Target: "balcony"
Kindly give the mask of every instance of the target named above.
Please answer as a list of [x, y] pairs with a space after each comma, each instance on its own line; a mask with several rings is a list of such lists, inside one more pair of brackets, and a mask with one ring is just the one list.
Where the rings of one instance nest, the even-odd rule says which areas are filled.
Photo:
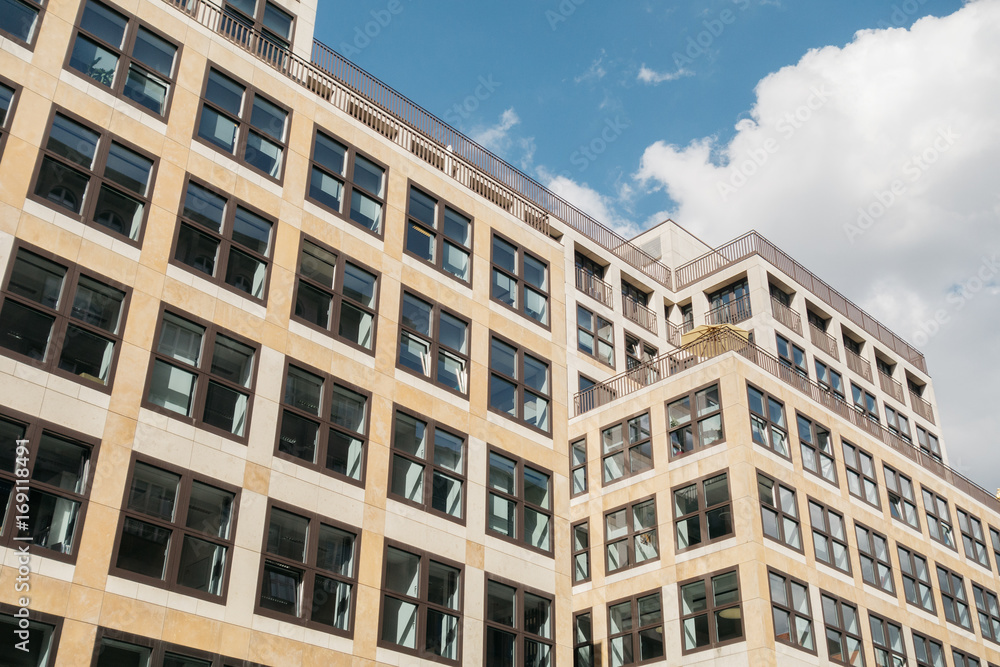
[[653, 334], [657, 334], [657, 327], [656, 316], [654, 312], [625, 294], [622, 295], [623, 309], [623, 313], [625, 318], [637, 324]]
[[879, 380], [881, 389], [900, 403], [905, 405], [904, 393], [902, 385], [891, 377], [880, 371], [878, 371]]
[[915, 413], [932, 424], [935, 424], [933, 409], [931, 404], [915, 393], [911, 391], [910, 394], [910, 403]]
[[812, 343], [839, 362], [839, 354], [835, 338], [811, 323], [809, 324], [810, 336]]
[[772, 311], [774, 318], [778, 320], [783, 325], [797, 334], [802, 336], [801, 318], [799, 314], [773, 297], [771, 299]]
[[709, 325], [730, 324], [735, 324], [748, 319], [752, 316], [750, 297], [748, 295], [715, 308], [706, 313], [705, 319], [705, 323]]
[[682, 328], [674, 325], [671, 322], [667, 321], [665, 323], [667, 335], [667, 341], [672, 345], [679, 348], [682, 344], [681, 340], [682, 332]]
[[593, 273], [579, 266], [576, 269], [576, 288], [585, 294], [598, 301], [608, 307], [613, 309], [613, 291], [611, 286], [600, 279]]
[[845, 347], [845, 355], [847, 363], [849, 369], [867, 380], [869, 383], [873, 382], [871, 367], [869, 362]]

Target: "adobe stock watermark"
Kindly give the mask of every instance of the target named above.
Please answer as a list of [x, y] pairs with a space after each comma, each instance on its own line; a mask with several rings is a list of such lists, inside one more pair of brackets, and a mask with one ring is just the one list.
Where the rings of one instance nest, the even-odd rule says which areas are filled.
[[[723, 202], [747, 184], [781, 148], [781, 144], [773, 137], [768, 137], [756, 148], [748, 150], [743, 157], [729, 162], [731, 167], [728, 181], [716, 181], [716, 189]], [[832, 95], [824, 85], [810, 87], [810, 92], [804, 103], [792, 110], [787, 112], [775, 123], [774, 131], [779, 133], [786, 142], [824, 106]]]
[[339, 46], [339, 52], [346, 57], [356, 56], [373, 43], [386, 28], [390, 25], [394, 18], [403, 12], [405, 8], [401, 0], [389, 0], [383, 9], [374, 9], [369, 12], [372, 18], [361, 25], [355, 27], [352, 41], [342, 41]]
[[629, 123], [621, 120], [618, 115], [613, 119], [606, 119], [604, 125], [598, 135], [585, 144], [580, 146], [570, 155], [570, 162], [576, 166], [580, 172], [584, 171], [606, 151], [609, 145], [615, 142], [630, 125]]
[[[673, 55], [674, 63], [678, 71], [683, 70], [697, 59], [706, 54], [711, 45], [725, 32], [726, 26], [734, 24], [738, 14], [729, 8], [722, 10], [713, 18], [702, 21], [704, 29], [693, 36], [689, 36], [683, 53], [675, 51]], [[750, 0], [732, 0], [732, 4], [741, 12], [750, 7]]]
[[991, 286], [995, 283], [994, 279], [1000, 274], [1000, 253], [995, 252], [990, 256], [983, 256], [980, 264], [971, 276], [963, 281], [945, 297], [946, 307], [936, 309], [930, 318], [919, 324], [917, 330], [913, 332], [910, 338], [915, 345], [919, 347], [926, 345], [929, 340], [941, 332], [952, 320], [953, 314], [962, 310], [986, 288]]
[[552, 31], [557, 30], [559, 24], [564, 22], [575, 13], [578, 7], [583, 4], [587, 0], [561, 0], [554, 9], [546, 10], [545, 17]]
[[13, 615], [17, 619], [13, 633], [16, 639], [14, 646], [16, 650], [28, 653], [32, 650], [30, 644], [31, 636], [29, 614], [30, 598], [25, 595], [30, 592], [31, 568], [30, 542], [34, 541], [30, 531], [29, 520], [30, 479], [31, 475], [29, 441], [18, 438], [15, 442], [15, 486], [12, 492], [14, 502], [11, 509], [15, 512], [15, 528], [17, 533], [12, 540], [27, 543], [18, 546], [17, 555], [17, 574], [14, 580], [14, 591], [23, 594], [16, 601], [17, 608]]
[[844, 232], [848, 240], [852, 244], [871, 229], [907, 191], [907, 181], [911, 184], [917, 182], [923, 175], [945, 153], [952, 147], [960, 135], [949, 128], [938, 128], [937, 135], [931, 144], [921, 152], [908, 158], [901, 166], [901, 171], [904, 178], [898, 178], [891, 181], [886, 189], [875, 191], [869, 204], [858, 208], [858, 216], [855, 222], [844, 223]]
[[928, 0], [904, 0], [902, 3], [892, 5], [892, 12], [889, 17], [888, 21], [884, 20], [879, 20], [875, 25], [880, 29], [885, 29], [905, 26], [919, 11], [922, 6], [926, 4]]
[[466, 96], [461, 102], [455, 104], [444, 112], [443, 116], [444, 120], [453, 125], [459, 125], [461, 121], [469, 118], [479, 107], [481, 103], [489, 99], [502, 84], [494, 80], [493, 75], [478, 76], [478, 84], [470, 95]]

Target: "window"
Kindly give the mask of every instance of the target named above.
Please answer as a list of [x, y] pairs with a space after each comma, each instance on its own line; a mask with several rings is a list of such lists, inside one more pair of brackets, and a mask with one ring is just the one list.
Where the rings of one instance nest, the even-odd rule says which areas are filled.
[[263, 301], [267, 290], [268, 266], [273, 244], [273, 230], [277, 222], [249, 206], [189, 178], [180, 215], [174, 253], [174, 261], [209, 277], [209, 279], [243, 295]]
[[572, 526], [572, 533], [573, 583], [575, 584], [587, 581], [591, 579], [590, 558], [589, 521], [585, 520]]
[[850, 494], [868, 503], [876, 508], [880, 508], [880, 503], [875, 469], [874, 458], [867, 452], [842, 439], [842, 445], [849, 490]]
[[757, 476], [763, 528], [764, 535], [798, 551], [802, 551], [802, 546], [795, 490], [779, 483], [759, 472]]
[[576, 496], [587, 492], [588, 488], [587, 469], [587, 448], [586, 437], [572, 443], [570, 447], [571, 471], [571, 485], [572, 483], [571, 495]]
[[202, 98], [203, 102], [199, 115], [196, 137], [217, 150], [232, 155], [274, 180], [279, 180], [282, 174], [286, 144], [289, 111], [260, 93], [209, 66]]
[[686, 396], [668, 403], [667, 408], [668, 431], [670, 436], [670, 447], [671, 457], [677, 457], [693, 451], [696, 443], [699, 448], [723, 442], [724, 437], [719, 386], [716, 384], [690, 393]]
[[816, 559], [846, 573], [851, 573], [851, 567], [844, 519], [843, 515], [814, 500], [810, 499], [808, 503], [812, 532], [814, 551]]
[[125, 666], [148, 667], [264, 667], [246, 660], [232, 658], [144, 637], [99, 626], [97, 630], [97, 640], [93, 649], [92, 667], [121, 667]]
[[[626, 368], [630, 370], [654, 360], [657, 356], [657, 350], [638, 338], [626, 332], [625, 336]], [[655, 369], [651, 368], [647, 370], [647, 375], [641, 381], [646, 384], [659, 380], [659, 372]], [[629, 376], [635, 378], [635, 374]]]
[[116, 367], [129, 296], [127, 288], [48, 254], [36, 254], [19, 242], [15, 247], [0, 310], [0, 346], [6, 349], [8, 355], [44, 369], [104, 390], [110, 388]]
[[605, 513], [606, 570], [608, 574], [633, 567], [659, 558], [655, 499], [649, 498]]
[[959, 525], [966, 556], [971, 560], [986, 568], [991, 571], [982, 523], [979, 519], [960, 508], [956, 507]]
[[674, 523], [675, 527], [677, 550], [681, 551], [715, 541], [734, 534], [733, 514], [727, 473], [723, 472], [673, 490]]
[[660, 590], [608, 604], [608, 614], [609, 654], [611, 667], [622, 667], [626, 665], [641, 664], [664, 657], [663, 617]]
[[469, 340], [469, 322], [452, 311], [404, 290], [402, 297], [400, 320], [400, 336], [398, 366], [426, 378], [451, 391], [464, 395], [468, 394]]
[[429, 263], [447, 274], [467, 283], [471, 281], [472, 217], [410, 185], [405, 245], [405, 252]]
[[10, 604], [0, 603], [0, 633], [9, 638], [5, 642], [10, 667], [48, 667], [54, 664], [62, 623], [61, 618], [28, 610], [27, 617], [14, 615], [20, 613], [20, 608]]
[[487, 514], [487, 525], [489, 530], [501, 537], [547, 553], [551, 552], [552, 515], [551, 502], [551, 473], [531, 466], [524, 461], [491, 449], [489, 453], [489, 467], [488, 474], [489, 494]]
[[[253, 30], [280, 48], [288, 49], [291, 41], [294, 16], [284, 11], [274, 4], [266, 0], [226, 0], [223, 4], [225, 15], [245, 27]], [[230, 31], [237, 32], [233, 26]]]
[[537, 321], [543, 325], [548, 326], [548, 264], [514, 245], [495, 233], [492, 242], [492, 267], [491, 298]]
[[971, 654], [952, 648], [952, 654], [954, 667], [980, 667], [980, 660]]
[[832, 440], [830, 435], [830, 431], [800, 414], [797, 414], [797, 426], [800, 442], [800, 449], [804, 468], [809, 471], [820, 476], [827, 481], [833, 484], [837, 485], [837, 473]]
[[831, 367], [816, 359], [814, 360], [818, 384], [824, 389], [831, 392], [839, 399], [844, 400], [844, 388], [842, 375]]
[[923, 452], [930, 455], [939, 461], [943, 460], [939, 443], [938, 438], [921, 427], [917, 426], [918, 445]]
[[963, 579], [961, 576], [939, 565], [937, 565], [937, 577], [939, 585], [943, 609], [947, 620], [971, 631], [972, 627], [970, 612]]
[[902, 633], [902, 627], [898, 624], [875, 615], [869, 612], [869, 619], [876, 664], [881, 667], [903, 667], [907, 664], [905, 646]]
[[597, 359], [614, 369], [615, 362], [613, 326], [611, 322], [593, 313], [579, 304], [577, 308], [578, 338], [578, 349], [582, 352]]
[[926, 519], [930, 536], [934, 540], [956, 551], [950, 514], [947, 500], [943, 497], [925, 487], [921, 487]]
[[847, 333], [843, 333], [843, 343], [846, 350], [858, 356], [861, 356], [862, 344], [850, 337]]
[[485, 659], [484, 664], [497, 667], [513, 667], [520, 665], [547, 666], [553, 664], [553, 630], [554, 604], [550, 595], [533, 591], [512, 582], [500, 582], [487, 575]]
[[852, 382], [851, 385], [854, 404], [857, 411], [863, 414], [876, 423], [880, 422], [877, 403], [874, 395], [858, 386]]
[[649, 412], [631, 417], [603, 429], [601, 434], [603, 469], [603, 479], [605, 484], [640, 473], [653, 467], [650, 423]]
[[592, 276], [600, 280], [604, 279], [605, 266], [597, 263], [596, 261], [576, 250], [574, 257], [575, 266], [581, 269]]
[[458, 663], [461, 654], [460, 633], [462, 614], [462, 566], [410, 548], [390, 543], [385, 552], [382, 605], [382, 624], [379, 644], [388, 648], [435, 660], [440, 659]]
[[379, 294], [379, 277], [377, 273], [309, 239], [303, 238], [299, 258], [293, 318], [324, 331], [353, 346], [370, 352], [374, 349], [375, 323]]
[[772, 611], [772, 616], [776, 641], [796, 647], [812, 653], [816, 653], [812, 614], [807, 583], [770, 569], [768, 577]]
[[574, 663], [573, 667], [594, 667], [595, 663], [594, 656], [594, 649], [592, 631], [592, 613], [589, 611], [576, 613], [574, 616]]
[[150, 27], [96, 0], [86, 0], [75, 31], [68, 66], [111, 90], [114, 94], [159, 116], [165, 116], [174, 84], [174, 75], [178, 46]]
[[773, 450], [780, 455], [786, 458], [790, 458], [787, 437], [787, 426], [784, 405], [758, 389], [748, 385], [748, 395], [752, 435], [754, 442]]
[[861, 630], [856, 606], [848, 602], [825, 593], [821, 593], [821, 598], [825, 627], [827, 651], [830, 661], [854, 667], [863, 667], [864, 661]]
[[935, 609], [932, 592], [932, 587], [927, 560], [921, 555], [908, 549], [897, 543], [897, 552], [903, 583], [904, 595], [908, 603], [921, 608], [934, 615]]
[[911, 442], [909, 422], [905, 416], [889, 406], [885, 405], [887, 428], [894, 434], [900, 437], [907, 442]]
[[1000, 532], [995, 528], [991, 527], [989, 528], [991, 544], [993, 549], [998, 571], [1000, 571]]
[[917, 667], [946, 667], [946, 661], [941, 643], [935, 640], [913, 631], [912, 635], [914, 646]]
[[276, 450], [278, 456], [329, 474], [341, 477], [352, 483], [361, 483], [364, 478], [364, 464], [367, 446], [369, 394], [361, 389], [338, 380], [317, 370], [289, 362], [286, 371], [280, 428]]
[[688, 332], [694, 328], [693, 309], [693, 305], [689, 303], [690, 304], [679, 305], [679, 310], [682, 321], [682, 332]]
[[111, 574], [218, 602], [225, 599], [233, 549], [240, 490], [212, 479], [159, 462], [144, 458], [133, 460], [129, 474]]
[[855, 522], [855, 530], [858, 546], [862, 577], [865, 582], [890, 594], [895, 595], [894, 585], [888, 543], [886, 536]]
[[13, 39], [29, 47], [33, 46], [37, 33], [37, 29], [43, 9], [43, 0], [0, 0], [0, 33]]
[[648, 307], [649, 294], [635, 285], [624, 279], [621, 282], [621, 292], [624, 299], [628, 299], [644, 307]]
[[973, 595], [978, 613], [980, 630], [984, 638], [996, 643], [1000, 643], [1000, 607], [997, 594], [972, 582]]
[[139, 243], [148, 210], [157, 161], [155, 157], [106, 132], [102, 132], [80, 118], [61, 111], [53, 113], [48, 135], [43, 144], [35, 176], [33, 198], [47, 206], [97, 229], [117, 235], [133, 245]]
[[894, 519], [901, 521], [919, 531], [920, 527], [913, 484], [910, 478], [903, 474], [884, 464], [883, 469], [889, 499], [890, 513]]
[[[13, 549], [27, 543], [45, 549], [44, 555], [60, 560], [75, 561], [77, 541], [88, 502], [97, 444], [85, 438], [65, 436], [64, 430], [17, 413], [8, 413], [0, 415], [0, 545]], [[30, 469], [30, 478], [22, 478], [16, 474], [24, 465], [26, 458]], [[22, 511], [26, 502], [27, 512]], [[28, 491], [27, 501], [23, 494]]]
[[466, 436], [428, 419], [424, 419], [397, 408], [395, 412], [389, 490], [389, 495], [443, 516], [460, 520], [464, 519], [464, 502]]
[[751, 306], [747, 279], [744, 279], [729, 285], [707, 296], [710, 303], [710, 311], [707, 316], [706, 324], [722, 324], [729, 323], [734, 324], [751, 317]]
[[224, 332], [213, 324], [195, 322], [164, 309], [159, 321], [157, 342], [150, 363], [146, 406], [175, 417], [179, 416], [194, 424], [211, 428], [227, 435], [233, 435], [244, 441], [247, 433], [255, 379], [255, 362], [259, 346], [228, 332]]
[[549, 413], [549, 404], [551, 393], [549, 385], [549, 364], [493, 334], [491, 338], [489, 397], [489, 406], [491, 410], [510, 417], [545, 433], [550, 432]]
[[[0, 76], [0, 152], [1, 154], [6, 141], [9, 131], [20, 87], [5, 79]], [[6, 3], [15, 2], [18, 0], [0, 0], [0, 8]], [[3, 10], [0, 10], [0, 27], [4, 19], [2, 16]]]
[[788, 368], [792, 369], [802, 377], [807, 378], [809, 377], [807, 361], [805, 351], [797, 345], [790, 343], [787, 339], [780, 335], [776, 335], [776, 340], [779, 362]]
[[[319, 205], [377, 235], [382, 236], [383, 211], [385, 204], [385, 180], [386, 167], [317, 128], [312, 151], [310, 179], [307, 197]], [[349, 202], [348, 211], [344, 211], [344, 202]]]
[[255, 612], [286, 621], [293, 619], [308, 627], [349, 636], [353, 630], [354, 605], [357, 579], [356, 555], [360, 552], [360, 534], [354, 529], [322, 517], [272, 502], [269, 506], [267, 528], [263, 545], [259, 595]]
[[684, 654], [703, 649], [743, 640], [742, 612], [737, 569], [716, 573], [679, 583], [680, 612]]

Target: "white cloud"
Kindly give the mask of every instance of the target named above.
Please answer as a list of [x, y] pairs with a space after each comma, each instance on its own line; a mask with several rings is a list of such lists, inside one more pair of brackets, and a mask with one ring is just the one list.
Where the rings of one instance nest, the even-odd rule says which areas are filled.
[[540, 166], [537, 171], [541, 182], [544, 186], [570, 203], [574, 206], [603, 224], [613, 229], [626, 238], [630, 238], [640, 231], [640, 227], [620, 215], [615, 201], [605, 197], [585, 183], [579, 183], [566, 176], [552, 174]]
[[1000, 208], [995, 179], [1000, 170], [1000, 41], [1000, 0], [979, 0], [944, 18], [925, 17], [906, 29], [861, 31], [849, 45], [809, 51], [798, 63], [767, 76], [756, 86], [756, 103], [728, 142], [707, 136], [680, 147], [659, 141], [646, 148], [635, 178], [649, 190], [663, 190], [677, 206], [671, 217], [715, 245], [755, 228], [925, 352], [935, 383], [953, 465], [985, 486], [1000, 486], [1000, 415], [995, 408], [1000, 392], [1000, 347], [996, 333], [1000, 328], [1000, 263]]
[[513, 107], [503, 111], [495, 125], [475, 128], [470, 132], [470, 137], [473, 141], [486, 148], [492, 152], [513, 162], [517, 162], [522, 170], [529, 169], [532, 163], [536, 147], [533, 137], [526, 137], [514, 136], [511, 130], [520, 124], [520, 118]]
[[605, 58], [605, 51], [602, 49], [599, 57], [593, 61], [589, 68], [583, 73], [574, 78], [574, 83], [591, 82], [598, 81], [604, 78], [608, 71], [604, 66], [603, 62]]
[[680, 66], [676, 71], [670, 72], [658, 72], [648, 67], [643, 62], [637, 76], [637, 80], [646, 84], [657, 85], [661, 83], [675, 80], [679, 78], [693, 75], [693, 72]]

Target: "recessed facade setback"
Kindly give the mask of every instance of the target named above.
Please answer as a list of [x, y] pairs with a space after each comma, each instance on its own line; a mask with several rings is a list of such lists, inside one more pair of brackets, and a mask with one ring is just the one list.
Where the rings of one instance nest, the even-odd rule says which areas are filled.
[[0, 664], [22, 667], [211, 667], [315, 665], [487, 665], [491, 666], [798, 665], [985, 667], [1000, 665], [1000, 501], [951, 469], [924, 355], [755, 231], [713, 249], [670, 220], [627, 240], [492, 155], [314, 39], [315, 0], [0, 0], [0, 517]]

